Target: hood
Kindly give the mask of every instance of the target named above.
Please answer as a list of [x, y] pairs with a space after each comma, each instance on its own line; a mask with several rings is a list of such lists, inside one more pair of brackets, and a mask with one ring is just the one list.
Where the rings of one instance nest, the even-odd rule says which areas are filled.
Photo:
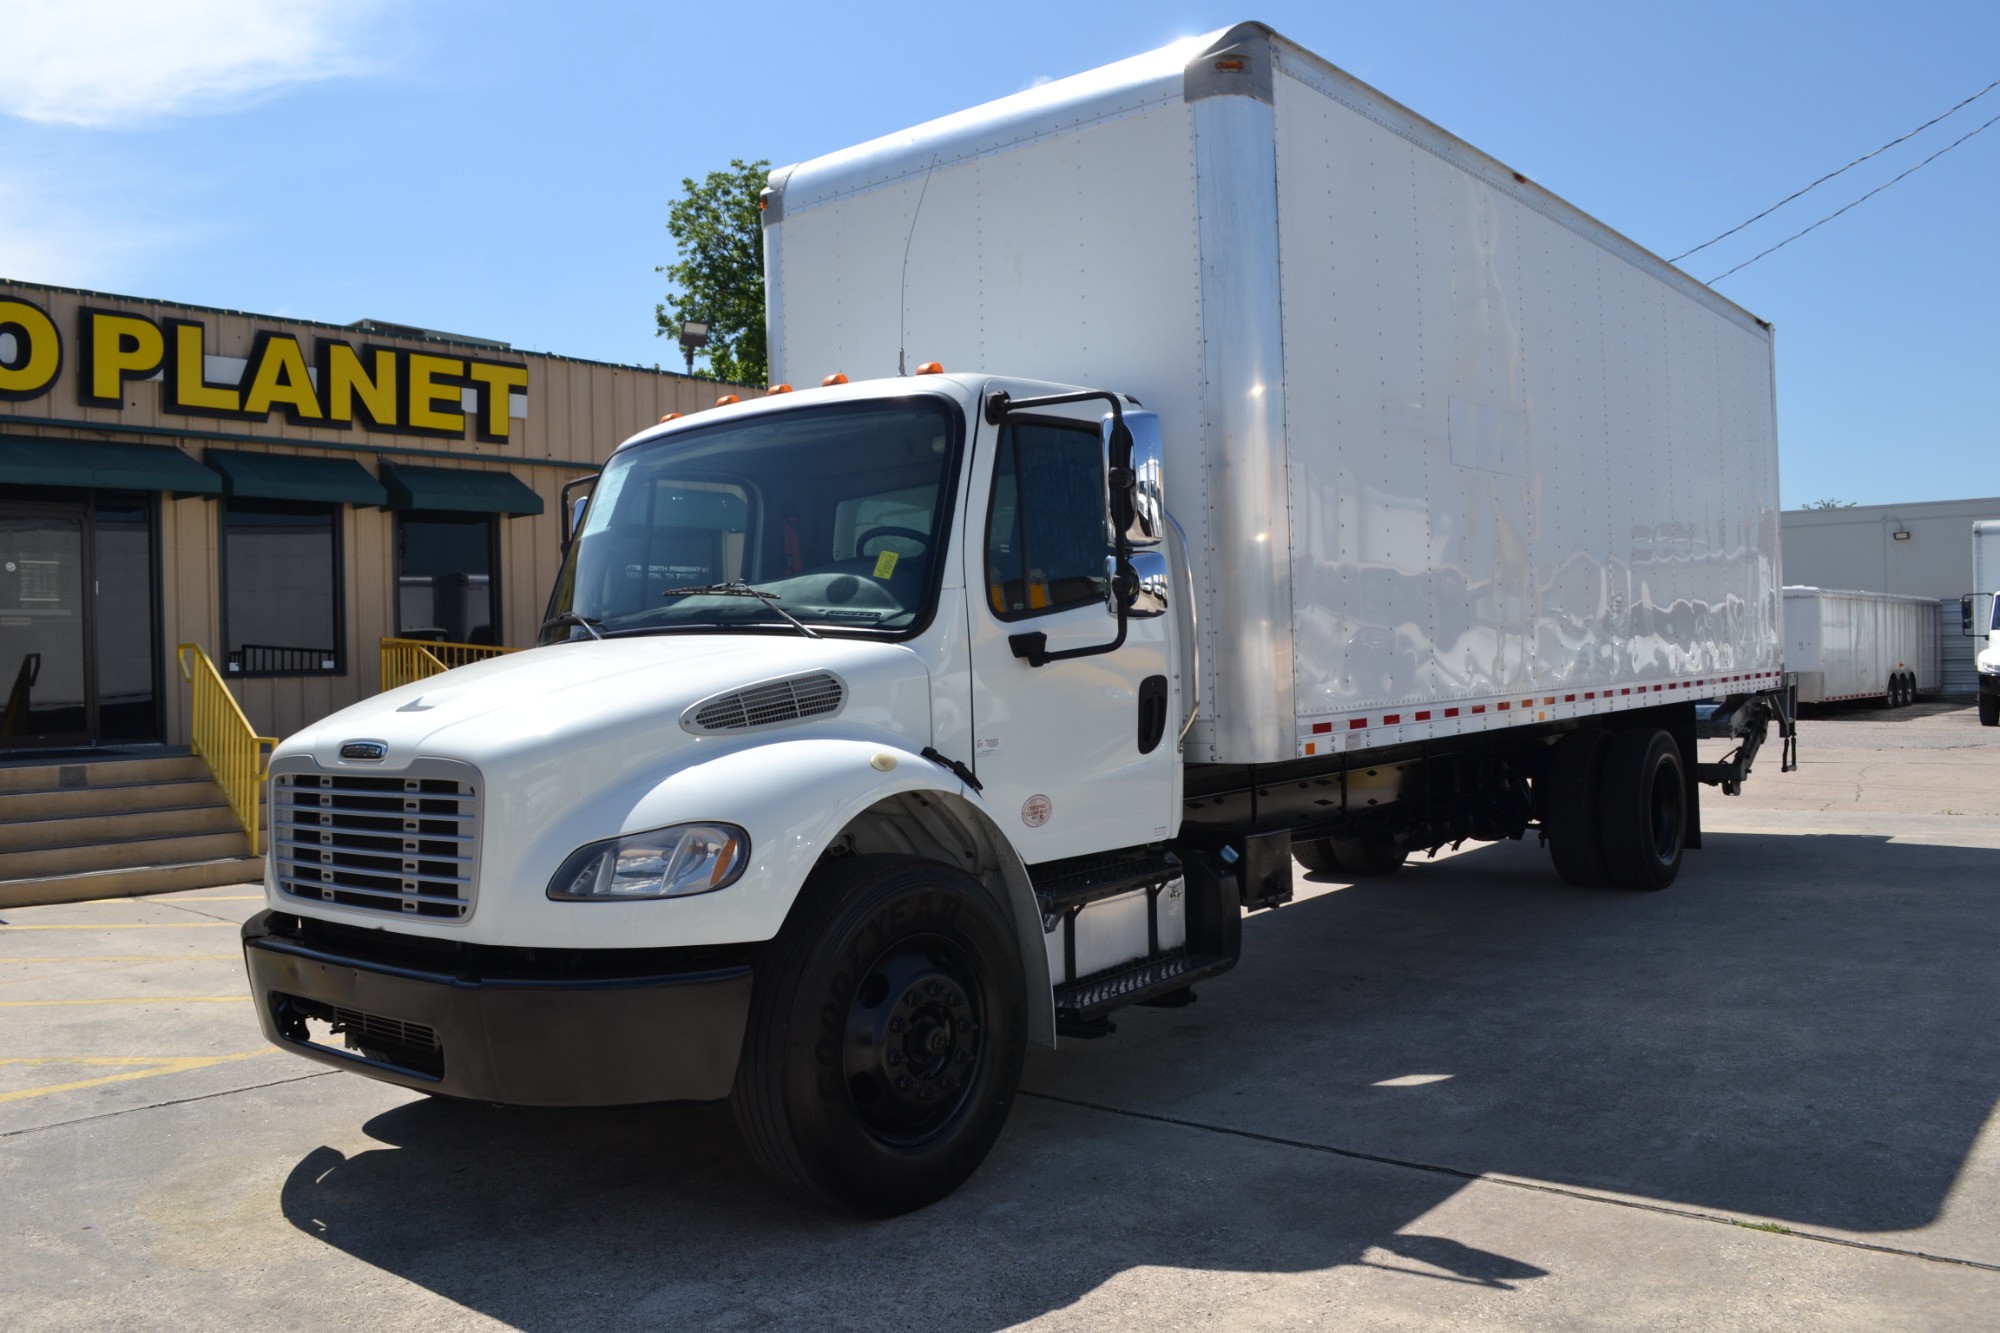
[[[901, 645], [828, 638], [677, 634], [563, 643], [488, 659], [372, 697], [329, 716], [284, 741], [277, 756], [311, 755], [324, 769], [395, 770], [417, 755], [461, 759], [487, 769], [528, 752], [616, 744], [653, 755], [697, 741], [679, 722], [688, 705], [740, 687], [815, 671], [833, 672], [845, 685], [845, 703], [829, 718], [777, 724], [737, 733], [749, 739], [792, 725], [897, 735], [917, 747], [930, 743], [929, 677], [919, 657]], [[379, 741], [387, 750], [379, 761], [342, 760], [341, 746], [356, 740]]]

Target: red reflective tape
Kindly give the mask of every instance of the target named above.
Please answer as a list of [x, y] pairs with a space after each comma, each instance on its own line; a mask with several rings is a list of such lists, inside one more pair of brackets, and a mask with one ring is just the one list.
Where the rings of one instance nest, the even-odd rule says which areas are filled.
[[1575, 702], [1578, 697], [1574, 694], [1566, 694], [1564, 697], [1564, 702]]
[[1431, 720], [1432, 715], [1430, 711], [1420, 711], [1414, 714], [1414, 720], [1420, 722]]
[[1329, 722], [1320, 722], [1313, 725], [1312, 730], [1313, 734], [1324, 734], [1332, 731], [1332, 724]]
[[1544, 697], [1544, 705], [1553, 705], [1556, 701], [1554, 697]]
[[1383, 717], [1383, 725], [1397, 725], [1401, 722], [1400, 714], [1388, 714]]
[[1534, 701], [1532, 698], [1526, 699], [1521, 702], [1521, 707], [1526, 708], [1532, 708], [1534, 705]]
[[1586, 692], [1584, 696], [1585, 700], [1594, 700], [1597, 696], [1595, 692]]
[[1508, 711], [1510, 707], [1510, 703], [1506, 701], [1500, 701], [1497, 705], [1497, 709], [1500, 711]]
[[1350, 719], [1348, 723], [1349, 730], [1357, 730], [1364, 729], [1367, 724], [1367, 718], [1358, 718]]
[[1459, 716], [1460, 710], [1454, 707], [1444, 709], [1444, 714], [1446, 718], [1451, 718]]
[[1471, 712], [1474, 714], [1483, 714], [1486, 710], [1485, 705], [1476, 705], [1471, 707]]
[[1621, 689], [1621, 694], [1628, 696], [1631, 694], [1631, 690], [1628, 686]]

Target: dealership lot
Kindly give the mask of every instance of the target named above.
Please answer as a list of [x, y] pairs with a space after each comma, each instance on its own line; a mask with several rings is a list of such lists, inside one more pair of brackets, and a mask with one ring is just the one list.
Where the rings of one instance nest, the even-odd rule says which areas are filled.
[[251, 1015], [233, 930], [261, 901], [253, 887], [0, 912], [0, 1328], [700, 1327], [1044, 1327], [1991, 1326], [2000, 1307], [2000, 891], [2000, 733], [1980, 730], [1969, 708], [1929, 706], [1805, 722], [1802, 771], [1781, 776], [1768, 749], [1744, 797], [1705, 802], [1708, 844], [1668, 893], [1639, 897], [1564, 889], [1533, 845], [1472, 848], [1357, 887], [1299, 877], [1300, 902], [1245, 922], [1245, 964], [1186, 1009], [1127, 1011], [1114, 1037], [1035, 1056], [1008, 1134], [969, 1187], [924, 1214], [860, 1223], [796, 1204], [757, 1175], [720, 1106], [544, 1113], [438, 1103], [268, 1050]]

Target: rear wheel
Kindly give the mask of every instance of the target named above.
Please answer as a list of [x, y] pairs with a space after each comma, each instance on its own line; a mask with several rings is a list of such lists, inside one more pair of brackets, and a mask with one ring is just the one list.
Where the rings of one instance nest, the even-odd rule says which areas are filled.
[[1386, 838], [1376, 835], [1365, 835], [1352, 839], [1333, 839], [1330, 844], [1338, 865], [1345, 873], [1358, 877], [1384, 876], [1395, 873], [1405, 862], [1408, 852]]
[[925, 1206], [949, 1194], [979, 1166], [1002, 1130], [1022, 1071], [1027, 1017], [1020, 953], [1012, 923], [982, 884], [952, 867], [911, 856], [865, 856], [837, 860], [815, 872], [759, 970], [731, 1103], [749, 1150], [770, 1174], [810, 1196], [861, 1213], [885, 1217]]
[[1308, 873], [1339, 875], [1344, 870], [1331, 839], [1309, 839], [1292, 842], [1292, 853], [1296, 862]]
[[1617, 887], [1639, 890], [1658, 890], [1669, 886], [1677, 876], [1683, 856], [1687, 825], [1687, 798], [1682, 761], [1677, 745], [1666, 731], [1643, 728], [1615, 733], [1605, 749], [1600, 789], [1598, 832], [1609, 883]]
[[1567, 883], [1577, 887], [1603, 887], [1609, 879], [1599, 842], [1597, 798], [1604, 749], [1611, 737], [1606, 731], [1596, 728], [1570, 733], [1557, 742], [1552, 754], [1541, 818], [1557, 873]]

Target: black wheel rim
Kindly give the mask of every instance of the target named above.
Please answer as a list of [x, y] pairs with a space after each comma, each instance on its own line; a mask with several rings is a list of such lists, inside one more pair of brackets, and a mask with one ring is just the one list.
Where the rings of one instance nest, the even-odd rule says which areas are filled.
[[1684, 794], [1679, 771], [1675, 764], [1662, 759], [1655, 770], [1650, 797], [1650, 825], [1653, 837], [1655, 855], [1661, 864], [1671, 864], [1680, 850]]
[[886, 949], [862, 975], [849, 1002], [843, 1053], [848, 1094], [861, 1123], [880, 1141], [904, 1145], [922, 1142], [942, 1131], [964, 1106], [982, 1062], [985, 1045], [985, 1011], [976, 971], [957, 947], [939, 936], [922, 936], [899, 941]]

